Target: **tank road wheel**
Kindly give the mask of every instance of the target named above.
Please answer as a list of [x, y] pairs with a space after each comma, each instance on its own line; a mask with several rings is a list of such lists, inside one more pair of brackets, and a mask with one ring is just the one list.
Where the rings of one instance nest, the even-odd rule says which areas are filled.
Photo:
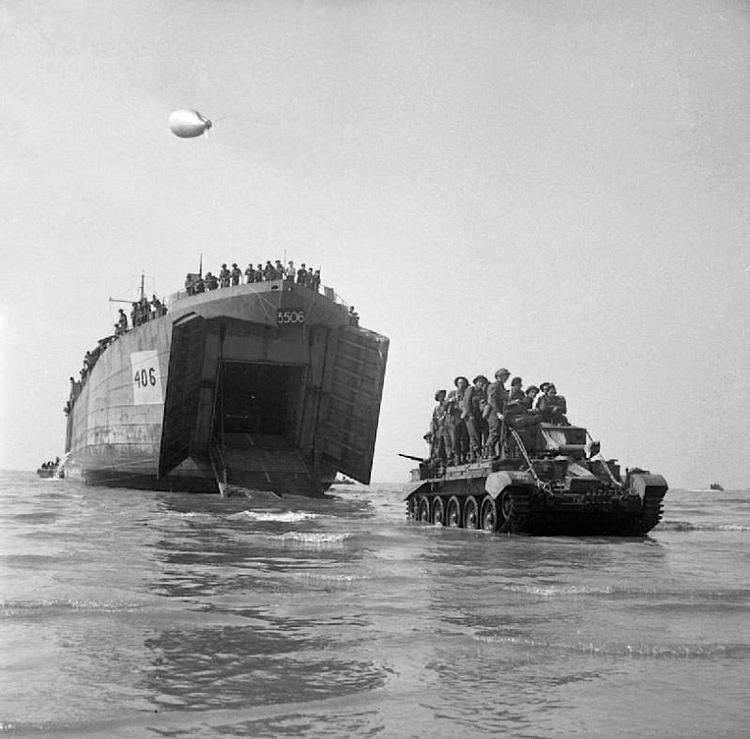
[[436, 496], [433, 501], [432, 506], [432, 515], [431, 520], [434, 525], [443, 526], [445, 519], [445, 511], [443, 501], [440, 496]]
[[531, 501], [528, 491], [521, 488], [512, 488], [508, 487], [502, 491], [497, 502], [498, 514], [498, 525], [497, 530], [502, 533], [512, 533], [517, 531], [525, 524], [528, 519]]
[[461, 504], [459, 500], [456, 496], [452, 496], [448, 502], [446, 516], [446, 525], [449, 527], [461, 527], [462, 523], [461, 508]]
[[508, 533], [513, 530], [514, 506], [513, 492], [509, 487], [502, 491], [497, 505], [498, 511], [498, 531], [504, 533]]
[[464, 528], [476, 530], [479, 526], [479, 514], [478, 505], [475, 496], [469, 496], [466, 500], [464, 506], [464, 513], [463, 518], [464, 524]]
[[416, 496], [410, 496], [407, 500], [407, 518], [410, 520], [417, 520], [417, 500]]
[[490, 495], [486, 495], [482, 502], [480, 518], [480, 528], [487, 532], [493, 532], [497, 529], [498, 518], [496, 505], [494, 500]]
[[506, 522], [510, 520], [513, 514], [513, 500], [512, 491], [507, 488], [501, 493], [500, 500], [500, 514], [502, 522]]
[[430, 523], [430, 506], [428, 498], [425, 496], [421, 496], [418, 503], [417, 510], [417, 521], [421, 523]]

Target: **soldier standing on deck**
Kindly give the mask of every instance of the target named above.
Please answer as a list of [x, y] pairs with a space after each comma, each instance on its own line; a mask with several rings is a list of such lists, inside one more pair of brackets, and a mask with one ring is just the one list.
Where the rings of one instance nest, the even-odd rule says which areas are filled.
[[464, 396], [469, 384], [468, 379], [463, 376], [457, 376], [454, 381], [456, 389], [450, 392], [446, 399], [448, 414], [447, 421], [451, 436], [451, 442], [453, 449], [453, 464], [459, 464], [465, 463], [468, 453], [469, 442], [467, 429], [462, 417]]
[[501, 456], [502, 446], [503, 426], [505, 407], [508, 397], [508, 393], [505, 387], [505, 383], [510, 376], [509, 370], [503, 367], [497, 370], [495, 374], [495, 382], [490, 384], [487, 395], [489, 434], [487, 444], [489, 457]]
[[219, 283], [220, 287], [224, 288], [229, 286], [230, 282], [230, 272], [226, 264], [222, 264], [219, 274]]
[[446, 432], [447, 411], [445, 402], [447, 391], [442, 389], [435, 392], [434, 398], [437, 403], [433, 410], [430, 431], [430, 442], [431, 446], [430, 455], [432, 461], [437, 462], [444, 462], [449, 458], [451, 449], [449, 436]]
[[242, 276], [242, 272], [238, 267], [237, 263], [233, 263], [233, 266], [230, 274], [231, 282], [232, 286], [239, 285], [241, 281]]
[[464, 395], [462, 416], [467, 429], [470, 442], [471, 461], [475, 461], [480, 458], [487, 440], [487, 434], [488, 425], [483, 416], [484, 409], [487, 403], [487, 393], [488, 379], [483, 375], [478, 375], [473, 380], [473, 385], [467, 389]]
[[151, 303], [152, 302], [154, 317], [159, 317], [166, 314], [166, 310], [161, 302], [156, 295], [153, 295]]

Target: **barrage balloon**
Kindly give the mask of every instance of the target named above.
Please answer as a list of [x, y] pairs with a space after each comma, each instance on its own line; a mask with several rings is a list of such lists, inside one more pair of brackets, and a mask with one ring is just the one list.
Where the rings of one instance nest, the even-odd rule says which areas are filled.
[[206, 118], [198, 111], [186, 109], [180, 109], [171, 113], [169, 117], [169, 126], [172, 132], [177, 136], [183, 138], [191, 138], [200, 136], [211, 128], [213, 122]]

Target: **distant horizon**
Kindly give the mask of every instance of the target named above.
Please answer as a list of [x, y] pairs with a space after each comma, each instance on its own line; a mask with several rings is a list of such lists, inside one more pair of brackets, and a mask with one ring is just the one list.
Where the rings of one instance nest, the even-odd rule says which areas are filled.
[[[218, 491], [214, 493], [174, 493], [150, 489], [135, 489], [90, 485], [78, 480], [66, 480], [77, 486], [88, 489], [111, 490], [132, 490], [132, 494], [151, 493], [157, 493], [171, 495], [219, 495]], [[746, 487], [726, 487], [721, 483], [710, 482], [706, 483], [706, 487], [690, 486], [670, 486], [664, 504], [668, 505], [669, 493], [674, 491], [697, 492], [722, 492], [722, 490], [712, 490], [707, 486], [711, 484], [721, 484], [724, 492], [739, 492], [750, 491], [750, 484]], [[395, 488], [403, 488], [409, 481], [408, 476], [405, 480], [373, 481], [367, 484], [354, 481], [354, 487], [365, 487], [370, 488], [380, 486], [391, 486]], [[32, 470], [28, 469], [14, 469], [0, 468], [0, 473], [27, 474], [35, 475], [38, 467]], [[303, 499], [307, 496], [295, 495], [277, 495], [278, 499], [285, 499], [296, 498]], [[325, 497], [331, 489], [338, 486], [334, 483], [326, 489], [321, 497]], [[240, 499], [241, 495], [233, 495], [229, 497]], [[62, 482], [66, 482], [65, 478], [61, 478]], [[401, 492], [399, 489], [393, 492]], [[248, 492], [253, 492], [250, 488]]]

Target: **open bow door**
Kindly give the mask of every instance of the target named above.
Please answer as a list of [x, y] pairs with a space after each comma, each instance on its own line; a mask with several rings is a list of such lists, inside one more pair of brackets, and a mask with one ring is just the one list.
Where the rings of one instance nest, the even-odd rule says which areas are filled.
[[165, 401], [158, 474], [160, 478], [166, 475], [190, 455], [191, 444], [195, 430], [199, 404], [200, 386], [208, 324], [203, 318], [195, 314], [188, 314], [174, 323], [170, 351], [167, 391]]
[[369, 484], [371, 472], [389, 343], [388, 339], [376, 333], [355, 326], [344, 326], [339, 329], [334, 357], [327, 411], [323, 427], [322, 455], [325, 460], [335, 465], [340, 472], [364, 484]]

